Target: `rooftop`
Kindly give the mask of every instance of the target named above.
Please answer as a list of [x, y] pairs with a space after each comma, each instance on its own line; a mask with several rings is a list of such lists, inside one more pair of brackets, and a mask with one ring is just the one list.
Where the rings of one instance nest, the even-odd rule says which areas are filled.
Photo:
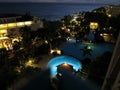
[[34, 18], [28, 14], [22, 15], [17, 14], [13, 14], [7, 13], [9, 14], [5, 13], [7, 14], [0, 14], [0, 24], [8, 23], [19, 22], [26, 21], [30, 21]]

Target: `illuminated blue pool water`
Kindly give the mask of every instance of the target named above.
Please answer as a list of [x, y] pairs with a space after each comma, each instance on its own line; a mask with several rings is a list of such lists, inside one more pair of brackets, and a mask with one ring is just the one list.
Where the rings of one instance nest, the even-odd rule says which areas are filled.
[[57, 66], [63, 63], [68, 63], [66, 64], [72, 65], [74, 70], [77, 71], [82, 68], [82, 67], [79, 61], [76, 59], [72, 57], [68, 56], [59, 56], [57, 57], [56, 57], [52, 59], [48, 62], [48, 67], [50, 67], [52, 77], [53, 75], [54, 77], [57, 73]]
[[[77, 43], [79, 44], [73, 43], [65, 43], [61, 49], [63, 52], [63, 54], [68, 55], [70, 55], [79, 59], [80, 60], [84, 60], [86, 58], [90, 58], [91, 60], [96, 58], [96, 57], [100, 56], [104, 53], [108, 51], [111, 52], [113, 52], [114, 48], [114, 44], [100, 43], [96, 44], [98, 43]], [[80, 49], [85, 49], [83, 48], [87, 45], [91, 48], [92, 52], [91, 50], [91, 57], [90, 55], [84, 56], [83, 55], [83, 51]]]

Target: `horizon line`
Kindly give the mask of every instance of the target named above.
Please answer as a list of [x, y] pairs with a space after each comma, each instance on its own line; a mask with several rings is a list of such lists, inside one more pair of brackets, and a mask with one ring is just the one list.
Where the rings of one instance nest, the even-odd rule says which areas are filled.
[[107, 3], [109, 2], [104, 3], [100, 2], [102, 3], [98, 2], [99, 3], [93, 2], [36, 2], [28, 1], [30, 2], [20, 1], [9, 1], [11, 2], [0, 1], [0, 3], [61, 3], [65, 4], [63, 3], [68, 4], [66, 3], [71, 4], [101, 4], [108, 5], [106, 4], [111, 5], [111, 4], [114, 5], [120, 5], [119, 3], [112, 3], [114, 2]]

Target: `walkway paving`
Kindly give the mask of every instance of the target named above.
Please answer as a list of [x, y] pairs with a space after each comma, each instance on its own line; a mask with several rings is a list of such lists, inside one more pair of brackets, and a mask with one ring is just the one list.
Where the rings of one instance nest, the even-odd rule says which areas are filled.
[[41, 68], [42, 69], [46, 69], [47, 65], [51, 58], [52, 60], [53, 56], [51, 55], [42, 55], [41, 58], [42, 58], [37, 65], [37, 67]]

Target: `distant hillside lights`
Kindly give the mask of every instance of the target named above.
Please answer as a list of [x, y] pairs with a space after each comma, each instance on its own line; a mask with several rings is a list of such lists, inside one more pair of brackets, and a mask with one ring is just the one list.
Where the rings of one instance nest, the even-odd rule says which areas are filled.
[[107, 15], [109, 18], [113, 16], [111, 14], [107, 14]]

